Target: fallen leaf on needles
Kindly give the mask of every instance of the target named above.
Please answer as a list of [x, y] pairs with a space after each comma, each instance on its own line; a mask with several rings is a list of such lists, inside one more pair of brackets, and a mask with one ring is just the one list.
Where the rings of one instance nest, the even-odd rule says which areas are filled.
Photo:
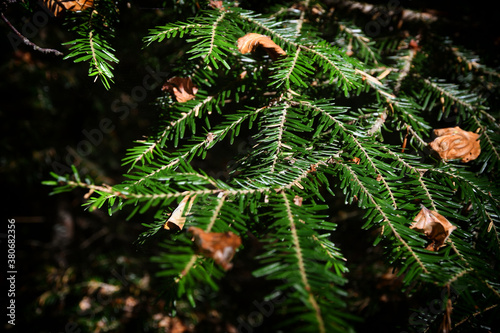
[[297, 195], [296, 195], [293, 200], [294, 204], [298, 206], [302, 206], [303, 198]]
[[431, 148], [438, 153], [440, 157], [444, 160], [456, 159], [461, 158], [461, 161], [465, 163], [475, 159], [479, 156], [481, 151], [480, 144], [480, 140], [478, 140], [479, 134], [469, 131], [465, 131], [458, 127], [451, 128], [435, 129], [434, 133], [437, 137], [430, 144]]
[[182, 103], [190, 100], [195, 98], [196, 93], [198, 92], [198, 88], [195, 86], [190, 78], [172, 77], [162, 86], [162, 91], [166, 91], [172, 93], [175, 97], [178, 102]]
[[264, 35], [259, 34], [255, 33], [249, 33], [244, 36], [238, 39], [238, 50], [243, 54], [255, 52], [258, 47], [262, 47], [269, 55], [274, 61], [280, 56], [285, 56], [286, 52], [282, 48], [272, 41], [272, 39]]
[[447, 219], [440, 214], [435, 211], [430, 210], [423, 206], [421, 210], [415, 218], [413, 223], [409, 228], [422, 232], [432, 241], [426, 248], [427, 250], [436, 251], [440, 248], [444, 246], [444, 244], [452, 232], [456, 227], [451, 224]]
[[236, 250], [241, 244], [241, 238], [237, 235], [231, 232], [218, 233], [208, 232], [196, 227], [189, 227], [188, 232], [194, 236], [194, 241], [202, 255], [211, 258], [225, 270], [229, 270], [232, 266], [231, 262]]
[[93, 7], [93, 0], [77, 0], [73, 1], [61, 0], [43, 0], [44, 5], [56, 16], [60, 15], [65, 10], [78, 12]]
[[[188, 214], [194, 202], [196, 195], [192, 196], [190, 201], [190, 195], [186, 195], [183, 199], [172, 213], [164, 225], [164, 228], [168, 230], [182, 229], [185, 223], [187, 214]], [[187, 208], [185, 214], [183, 214], [186, 204], [189, 200], [189, 203]]]
[[223, 5], [223, 1], [219, 1], [209, 0], [209, 4], [208, 5], [213, 8], [218, 9], [224, 9]]

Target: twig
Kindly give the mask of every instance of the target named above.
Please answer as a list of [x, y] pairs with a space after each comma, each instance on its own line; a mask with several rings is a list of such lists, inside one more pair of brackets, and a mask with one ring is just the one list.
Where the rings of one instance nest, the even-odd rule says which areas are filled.
[[370, 136], [374, 135], [378, 130], [380, 130], [384, 123], [387, 118], [387, 108], [384, 109], [384, 110], [377, 119], [371, 128], [368, 130], [367, 135]]
[[62, 56], [64, 54], [63, 53], [57, 50], [48, 48], [44, 48], [40, 47], [29, 40], [18, 31], [10, 22], [4, 15], [5, 14], [1, 13], [0, 14], [2, 18], [11, 29], [24, 43], [25, 44], [32, 47], [35, 51], [38, 51], [46, 54], [51, 53], [52, 53], [58, 56]]

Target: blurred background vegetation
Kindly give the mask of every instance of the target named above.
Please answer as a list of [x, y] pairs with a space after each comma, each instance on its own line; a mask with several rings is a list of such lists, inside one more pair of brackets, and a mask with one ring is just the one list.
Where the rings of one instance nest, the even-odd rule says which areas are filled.
[[[185, 304], [177, 304], [177, 312], [169, 311], [163, 280], [155, 275], [157, 267], [148, 260], [155, 255], [155, 245], [140, 249], [133, 244], [143, 229], [141, 223], [151, 223], [151, 216], [143, 215], [126, 222], [126, 212], [110, 217], [104, 209], [91, 212], [82, 209], [85, 192], [79, 191], [49, 197], [51, 188], [40, 185], [53, 172], [65, 172], [71, 163], [98, 183], [119, 183], [124, 170], [119, 164], [132, 142], [149, 133], [160, 113], [154, 101], [162, 95], [160, 84], [132, 108], [134, 87], [143, 86], [143, 80], [152, 70], [163, 73], [178, 71], [182, 63], [178, 61], [186, 50], [182, 41], [174, 39], [145, 48], [142, 39], [150, 28], [172, 21], [185, 19], [206, 6], [205, 2], [151, 1], [118, 1], [119, 21], [112, 45], [120, 62], [115, 68], [115, 82], [108, 91], [99, 83], [88, 77], [88, 65], [35, 51], [26, 45], [12, 46], [8, 37], [11, 28], [1, 20], [0, 47], [0, 124], [1, 132], [0, 179], [2, 191], [2, 218], [16, 218], [17, 262], [17, 282], [16, 287], [17, 321], [16, 330], [26, 332], [93, 332], [238, 332], [238, 315], [246, 315], [257, 310], [253, 302], [273, 287], [250, 276], [251, 268], [235, 262], [235, 267], [224, 279], [223, 288], [217, 296], [197, 300], [199, 305], [194, 311]], [[351, 313], [363, 319], [354, 326], [361, 332], [383, 328], [385, 332], [400, 332], [411, 313], [421, 306], [418, 299], [410, 298], [400, 288], [400, 281], [384, 261], [383, 249], [371, 246], [377, 230], [363, 231], [360, 211], [353, 207], [346, 207], [341, 194], [331, 199], [337, 213], [332, 218], [343, 237], [336, 242], [348, 259], [349, 306]], [[401, 6], [433, 13], [445, 22], [440, 33], [449, 35], [465, 47], [477, 53], [488, 66], [498, 69], [500, 40], [496, 10], [489, 4], [460, 1], [415, 1], [401, 1]], [[64, 16], [50, 19], [30, 40], [41, 47], [54, 48], [68, 55], [68, 46], [60, 45], [77, 37], [65, 27]], [[19, 30], [34, 13], [16, 4], [2, 9], [4, 14]], [[90, 146], [82, 146], [82, 141], [89, 140], [84, 133], [100, 128], [102, 119], [108, 119], [113, 129]], [[243, 7], [263, 12], [272, 12], [275, 1], [241, 1]], [[226, 167], [224, 155], [206, 161], [205, 170], [217, 172]], [[271, 325], [283, 319], [272, 315], [253, 332], [272, 332]], [[326, 10], [332, 9], [338, 1], [321, 1]], [[250, 261], [254, 253], [247, 251], [241, 255]], [[374, 4], [387, 5], [387, 1], [369, 1]], [[130, 112], [116, 112], [124, 106]], [[390, 28], [397, 29], [393, 21]]]

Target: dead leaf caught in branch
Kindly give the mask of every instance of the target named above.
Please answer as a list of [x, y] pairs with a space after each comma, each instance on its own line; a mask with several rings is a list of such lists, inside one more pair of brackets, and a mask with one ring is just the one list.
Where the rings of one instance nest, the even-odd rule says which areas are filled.
[[[164, 223], [164, 228], [168, 230], [182, 229], [186, 221], [186, 217], [188, 214], [194, 202], [196, 195], [190, 198], [187, 194], [172, 213], [165, 224]], [[189, 203], [184, 214], [183, 214], [186, 204], [189, 199]]]
[[249, 33], [244, 36], [238, 39], [238, 50], [243, 54], [255, 52], [258, 47], [262, 47], [269, 55], [273, 60], [277, 60], [279, 56], [285, 56], [286, 52], [282, 48], [272, 41], [272, 39], [264, 35], [259, 34], [255, 33]]
[[93, 0], [77, 0], [73, 1], [63, 0], [43, 0], [44, 5], [56, 16], [60, 15], [60, 14], [66, 10], [71, 11], [78, 12], [93, 7]]
[[418, 215], [415, 217], [414, 222], [410, 227], [412, 229], [423, 232], [432, 242], [426, 247], [427, 250], [438, 251], [442, 247], [452, 232], [456, 227], [451, 224], [447, 219], [440, 214], [435, 211], [430, 210], [423, 206]]
[[223, 1], [221, 1], [209, 0], [209, 4], [208, 5], [213, 8], [218, 9], [224, 9], [223, 5]]
[[195, 86], [190, 78], [172, 77], [162, 86], [162, 91], [166, 91], [172, 93], [175, 97], [178, 102], [182, 103], [190, 100], [195, 98], [196, 93], [198, 92], [198, 88]]
[[437, 137], [430, 144], [431, 148], [438, 153], [443, 160], [457, 159], [460, 158], [463, 163], [468, 162], [477, 158], [481, 151], [480, 144], [480, 140], [478, 140], [479, 134], [469, 131], [465, 131], [458, 127], [451, 128], [435, 129], [434, 132]]
[[219, 233], [208, 232], [196, 227], [189, 227], [188, 232], [193, 235], [195, 243], [202, 255], [211, 258], [225, 270], [229, 270], [232, 266], [231, 262], [236, 250], [241, 244], [241, 238], [237, 235], [231, 232]]

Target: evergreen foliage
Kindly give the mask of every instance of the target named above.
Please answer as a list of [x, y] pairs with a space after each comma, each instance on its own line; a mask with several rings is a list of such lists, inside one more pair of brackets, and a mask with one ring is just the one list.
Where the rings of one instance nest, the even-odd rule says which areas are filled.
[[[145, 224], [146, 232], [137, 240], [142, 244], [151, 241], [183, 198], [194, 198], [184, 230], [169, 232], [160, 243], [165, 252], [153, 260], [159, 264], [159, 275], [167, 279], [171, 299], [188, 299], [194, 307], [202, 284], [217, 290], [224, 272], [213, 260], [196, 253], [186, 228], [193, 226], [212, 232], [232, 231], [242, 237], [243, 248], [251, 246], [250, 237], [257, 237], [264, 247], [253, 275], [274, 281], [286, 299], [279, 310], [289, 314], [289, 321], [282, 323], [289, 332], [350, 332], [354, 318], [346, 311], [345, 258], [329, 237], [337, 230], [325, 198], [342, 192], [347, 204], [355, 204], [365, 211], [364, 228], [381, 230], [374, 244], [385, 249], [387, 260], [403, 278], [405, 291], [411, 295], [433, 285], [445, 291], [444, 305], [451, 299], [453, 312], [418, 319], [434, 332], [449, 315], [457, 330], [467, 332], [489, 323], [480, 322], [484, 312], [497, 311], [500, 298], [499, 262], [500, 258], [500, 192], [497, 185], [500, 156], [498, 112], [488, 106], [495, 106], [499, 77], [495, 70], [484, 65], [473, 54], [430, 32], [426, 20], [415, 21], [421, 34], [408, 37], [395, 34], [369, 38], [345, 11], [341, 20], [334, 20], [319, 2], [307, 1], [291, 7], [281, 7], [266, 16], [229, 2], [200, 9], [194, 17], [152, 28], [144, 41], [149, 48], [172, 37], [185, 39], [188, 49], [178, 69], [178, 76], [189, 76], [199, 89], [192, 100], [181, 103], [165, 96], [158, 98], [158, 106], [163, 112], [156, 131], [130, 149], [122, 164], [128, 167], [125, 181], [116, 185], [97, 185], [77, 175], [55, 175], [56, 193], [80, 187], [93, 191], [87, 203], [89, 209], [108, 208], [110, 215], [119, 210], [127, 210], [129, 217], [147, 212], [155, 213], [156, 221]], [[108, 88], [112, 75], [109, 62], [117, 62], [107, 41], [113, 31], [96, 29], [94, 12], [76, 15], [78, 38], [69, 56], [91, 64], [90, 75], [98, 75]], [[443, 161], [429, 148], [433, 129], [457, 126], [480, 135], [481, 155], [466, 164], [459, 160]], [[440, 213], [457, 228], [437, 252], [427, 250], [428, 237], [409, 227], [422, 206]], [[216, 147], [251, 140], [251, 148], [234, 159], [227, 178], [213, 177], [196, 167], [196, 162], [207, 157]], [[273, 60], [266, 52], [240, 53], [236, 41], [252, 31], [269, 37], [288, 54]], [[405, 328], [416, 332], [420, 326]]]
[[71, 45], [70, 52], [64, 59], [69, 59], [74, 58], [74, 63], [83, 62], [89, 62], [89, 76], [100, 79], [103, 85], [108, 89], [113, 81], [113, 68], [112, 63], [117, 63], [119, 62], [115, 55], [115, 51], [110, 44], [114, 36], [115, 25], [117, 24], [117, 9], [112, 1], [96, 1], [93, 8], [76, 13], [70, 13], [67, 22], [72, 26], [69, 28], [81, 37], [69, 42], [63, 43], [63, 45]]

